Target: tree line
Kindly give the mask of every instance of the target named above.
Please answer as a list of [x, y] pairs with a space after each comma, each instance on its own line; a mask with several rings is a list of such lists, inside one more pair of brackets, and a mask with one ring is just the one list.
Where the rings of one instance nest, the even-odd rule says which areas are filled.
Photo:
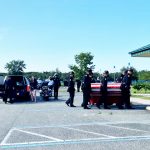
[[[26, 65], [24, 61], [22, 60], [13, 60], [7, 63], [6, 62], [5, 69], [9, 72], [7, 73], [0, 73], [0, 74], [4, 75], [8, 74], [21, 75], [25, 75], [28, 77], [34, 76], [38, 79], [39, 78], [43, 80], [48, 78], [49, 76], [53, 76], [56, 72], [63, 81], [68, 80], [68, 72], [62, 72], [57, 69], [53, 71], [37, 72], [24, 72], [24, 69], [26, 69]], [[93, 64], [93, 60], [94, 56], [89, 52], [85, 53], [81, 52], [81, 53], [74, 56], [74, 57], [76, 64], [71, 65], [67, 66], [70, 68], [70, 71], [74, 71], [76, 75], [76, 79], [82, 80], [83, 77], [87, 69], [90, 68], [94, 71], [95, 65]], [[134, 71], [133, 79], [136, 81], [142, 81], [140, 82], [146, 81], [150, 81], [150, 71], [146, 70], [138, 71], [133, 67], [130, 68], [133, 69], [133, 73]], [[130, 69], [127, 67], [122, 67], [120, 70], [120, 72], [110, 73], [110, 78], [109, 76], [110, 81], [114, 81], [117, 77], [119, 77], [122, 72], [127, 69]], [[97, 79], [97, 77], [100, 77], [100, 73], [98, 72], [94, 72], [94, 78]]]

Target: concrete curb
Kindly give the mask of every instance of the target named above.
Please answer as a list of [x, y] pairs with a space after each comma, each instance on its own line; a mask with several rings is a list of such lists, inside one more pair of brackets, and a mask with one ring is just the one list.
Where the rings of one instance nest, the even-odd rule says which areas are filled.
[[137, 98], [131, 98], [131, 102], [134, 103], [142, 104], [143, 105], [147, 105], [145, 109], [146, 110], [150, 111], [150, 101], [149, 100], [145, 100]]
[[148, 106], [147, 105], [146, 110], [149, 110], [150, 112], [150, 106]]

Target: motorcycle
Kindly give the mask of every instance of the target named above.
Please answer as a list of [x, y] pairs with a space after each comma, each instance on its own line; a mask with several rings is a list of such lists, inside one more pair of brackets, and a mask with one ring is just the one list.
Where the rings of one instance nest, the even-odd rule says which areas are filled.
[[48, 99], [49, 101], [49, 97], [52, 97], [52, 87], [51, 89], [49, 85], [48, 87], [48, 82], [46, 81], [42, 83], [40, 91], [40, 95], [43, 99], [47, 101]]

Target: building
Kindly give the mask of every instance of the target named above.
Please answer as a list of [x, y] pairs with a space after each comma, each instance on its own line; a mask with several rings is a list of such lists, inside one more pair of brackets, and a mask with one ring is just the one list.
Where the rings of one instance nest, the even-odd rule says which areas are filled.
[[150, 44], [145, 46], [144, 46], [135, 50], [131, 52], [128, 53], [131, 54], [131, 57], [150, 57]]

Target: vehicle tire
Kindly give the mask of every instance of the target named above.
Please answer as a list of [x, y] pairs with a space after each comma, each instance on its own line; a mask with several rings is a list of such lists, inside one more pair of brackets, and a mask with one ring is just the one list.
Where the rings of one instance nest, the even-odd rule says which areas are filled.
[[31, 101], [31, 95], [29, 94], [25, 96], [25, 98], [26, 100]]

